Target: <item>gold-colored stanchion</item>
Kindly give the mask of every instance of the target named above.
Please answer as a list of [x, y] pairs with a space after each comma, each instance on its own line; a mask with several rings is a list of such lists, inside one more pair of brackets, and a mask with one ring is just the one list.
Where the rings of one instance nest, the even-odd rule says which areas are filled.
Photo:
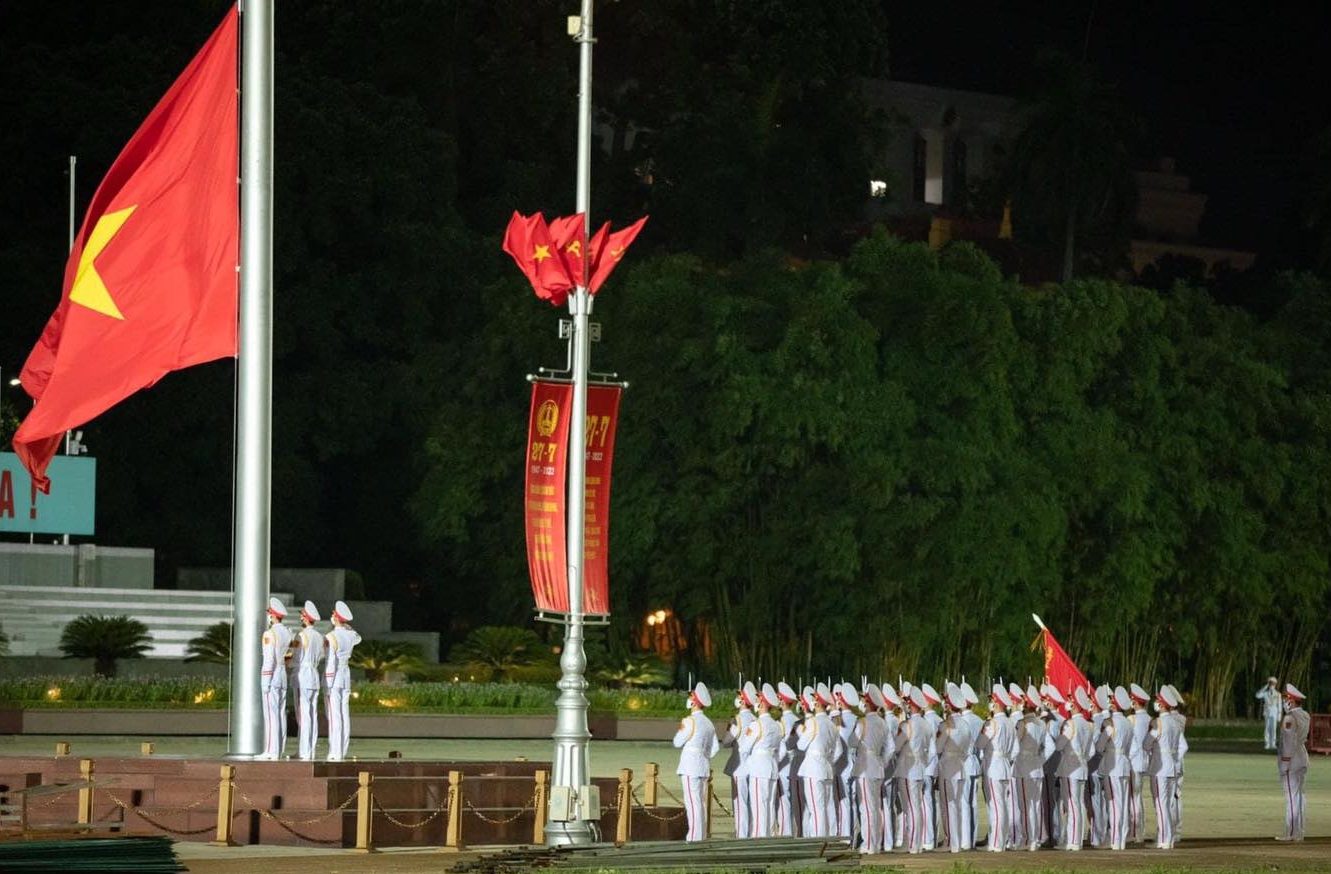
[[535, 787], [533, 800], [534, 810], [533, 844], [539, 846], [545, 843], [545, 825], [547, 813], [548, 795], [548, 785], [549, 773], [544, 770], [537, 770], [535, 774]]
[[651, 807], [658, 807], [659, 764], [654, 762], [647, 762], [646, 769], [644, 787], [644, 806]]
[[616, 827], [616, 843], [621, 845], [628, 842], [631, 834], [632, 796], [632, 777], [633, 773], [631, 769], [621, 769], [618, 790], [618, 813]]
[[713, 788], [713, 779], [709, 772], [705, 786], [705, 792], [707, 801], [706, 808], [705, 837], [710, 840], [712, 836], [713, 808], [714, 791]]
[[233, 814], [234, 782], [235, 767], [231, 765], [223, 764], [220, 769], [220, 774], [217, 816], [217, 828], [215, 840], [210, 843], [215, 846], [230, 846], [234, 844], [232, 833]]
[[358, 802], [357, 813], [357, 833], [355, 850], [364, 853], [372, 852], [372, 810], [373, 806], [372, 789], [373, 776], [372, 772], [360, 771], [359, 776]]
[[66, 741], [55, 742], [55, 750], [54, 755], [57, 757], [61, 757], [70, 755], [71, 749], [70, 743]]
[[155, 752], [155, 746], [153, 742], [141, 742], [140, 751], [142, 756], [152, 756]]
[[456, 851], [463, 848], [462, 827], [462, 813], [463, 801], [462, 790], [463, 776], [460, 771], [449, 771], [449, 799], [448, 818], [444, 851]]
[[82, 824], [88, 824], [92, 823], [93, 795], [94, 764], [92, 759], [82, 759], [80, 763], [80, 775], [87, 785], [79, 789], [78, 802], [78, 816], [77, 823]]

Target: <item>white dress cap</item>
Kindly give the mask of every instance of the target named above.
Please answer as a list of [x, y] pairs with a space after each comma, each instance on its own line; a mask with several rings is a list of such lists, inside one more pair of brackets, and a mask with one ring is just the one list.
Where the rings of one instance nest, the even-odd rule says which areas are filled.
[[1000, 683], [996, 683], [992, 686], [991, 693], [992, 697], [997, 700], [1000, 705], [1004, 707], [1012, 707], [1012, 701], [1006, 689]]
[[1306, 696], [1291, 683], [1287, 683], [1285, 687], [1285, 695], [1298, 700], [1304, 700]]
[[268, 611], [279, 619], [284, 617], [287, 613], [287, 608], [282, 604], [280, 600], [275, 597], [270, 597]]
[[815, 694], [818, 700], [825, 706], [829, 706], [834, 703], [831, 691], [825, 683], [819, 682], [816, 687]]
[[949, 684], [946, 694], [950, 705], [954, 709], [960, 711], [966, 707], [966, 699], [959, 687]]
[[1020, 685], [1015, 682], [1010, 682], [1008, 689], [1009, 695], [1014, 705], [1021, 706], [1026, 706], [1025, 695]]
[[1114, 691], [1113, 700], [1115, 705], [1121, 710], [1125, 711], [1131, 708], [1131, 697], [1126, 689], [1122, 686], [1118, 686]]
[[1143, 704], [1149, 703], [1151, 697], [1145, 689], [1136, 683], [1129, 684], [1129, 695], [1136, 701]]
[[925, 697], [927, 702], [931, 705], [941, 704], [942, 698], [934, 688], [927, 683], [923, 683], [920, 688]]
[[352, 620], [353, 616], [351, 611], [344, 601], [338, 600], [335, 604], [333, 613], [333, 617], [339, 619], [344, 622], [348, 622]]
[[861, 702], [860, 695], [853, 685], [849, 683], [844, 683], [841, 687], [841, 697], [850, 708], [859, 707]]
[[765, 703], [764, 706], [769, 709], [779, 706], [779, 701], [776, 690], [770, 683], [764, 683], [762, 690], [762, 697]]
[[778, 695], [787, 702], [792, 703], [798, 699], [798, 695], [789, 684], [784, 681], [780, 681], [777, 686]]
[[973, 706], [979, 703], [978, 695], [968, 682], [962, 682], [959, 687], [963, 696], [968, 704]]
[[746, 681], [741, 692], [742, 698], [744, 703], [751, 707], [757, 706], [758, 702], [758, 691], [755, 685], [752, 681]]
[[1110, 688], [1106, 685], [1102, 685], [1095, 690], [1095, 702], [1099, 709], [1108, 709], [1110, 704]]
[[921, 710], [927, 709], [928, 703], [922, 691], [917, 687], [912, 687], [909, 693], [909, 698], [912, 704]]
[[1032, 707], [1039, 707], [1041, 700], [1041, 691], [1033, 684], [1029, 684], [1025, 692], [1025, 696]]
[[710, 692], [704, 683], [698, 682], [696, 685], [693, 693], [698, 702], [704, 707], [711, 706], [712, 700]]
[[1084, 687], [1078, 687], [1075, 692], [1075, 700], [1077, 705], [1083, 712], [1087, 714], [1091, 713], [1093, 706], [1089, 695]]
[[311, 621], [316, 622], [321, 619], [320, 613], [314, 603], [307, 599], [304, 604], [303, 611], [309, 618]]
[[887, 700], [882, 690], [875, 683], [867, 683], [865, 689], [865, 697], [877, 708], [881, 710], [887, 709]]

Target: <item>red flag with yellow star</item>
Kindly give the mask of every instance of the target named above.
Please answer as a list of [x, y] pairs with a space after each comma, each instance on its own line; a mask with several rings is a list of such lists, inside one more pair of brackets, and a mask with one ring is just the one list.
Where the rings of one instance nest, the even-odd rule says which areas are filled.
[[515, 211], [510, 219], [502, 247], [514, 260], [527, 277], [538, 297], [556, 306], [564, 304], [573, 285], [550, 229], [541, 213], [523, 216]]
[[236, 354], [238, 217], [237, 14], [234, 7], [131, 138], [97, 189], [66, 265], [61, 300], [24, 365], [20, 381], [36, 403], [14, 436], [14, 448], [40, 489], [50, 490], [45, 471], [66, 430], [84, 423], [173, 370]]

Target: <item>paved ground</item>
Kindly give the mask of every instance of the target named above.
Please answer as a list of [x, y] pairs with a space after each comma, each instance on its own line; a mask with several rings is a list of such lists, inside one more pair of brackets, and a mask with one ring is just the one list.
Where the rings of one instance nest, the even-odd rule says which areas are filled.
[[[1270, 839], [1283, 830], [1284, 805], [1273, 758], [1265, 754], [1194, 753], [1188, 755], [1184, 789], [1183, 845], [1171, 853], [1147, 849], [1115, 853], [1088, 850], [1078, 854], [1049, 851], [1037, 853], [938, 853], [916, 857], [894, 854], [869, 861], [915, 870], [952, 870], [959, 861], [975, 871], [1048, 869], [1078, 871], [1150, 870], [1156, 866], [1200, 871], [1224, 869], [1255, 870], [1257, 866], [1277, 866], [1282, 870], [1331, 870], [1331, 759], [1314, 759], [1307, 780], [1307, 833], [1316, 838], [1299, 845], [1280, 844]], [[179, 846], [192, 872], [252, 874], [258, 860], [299, 859], [318, 862], [320, 872], [406, 872], [447, 870], [458, 857], [431, 850], [393, 850], [364, 857], [350, 851], [309, 848], [255, 847], [218, 849], [196, 844]], [[551, 741], [398, 739], [360, 739], [353, 741], [351, 754], [365, 758], [380, 758], [397, 749], [407, 758], [549, 760]], [[621, 767], [633, 768], [637, 782], [647, 761], [660, 762], [664, 788], [678, 795], [679, 787], [673, 776], [675, 752], [667, 742], [593, 741], [590, 752], [590, 769], [595, 776], [615, 776]], [[74, 739], [73, 755], [136, 755], [141, 737], [90, 737]], [[156, 742], [161, 754], [216, 755], [225, 747], [221, 738], [168, 738]], [[0, 736], [0, 755], [50, 751], [55, 739], [30, 736]], [[715, 830], [722, 835], [732, 826], [728, 818], [718, 817]]]

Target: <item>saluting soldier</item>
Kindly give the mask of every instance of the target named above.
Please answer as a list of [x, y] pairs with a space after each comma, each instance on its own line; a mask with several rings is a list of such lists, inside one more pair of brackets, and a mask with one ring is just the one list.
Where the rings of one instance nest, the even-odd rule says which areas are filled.
[[299, 732], [299, 755], [301, 760], [308, 761], [313, 760], [317, 744], [318, 731], [317, 704], [321, 684], [319, 664], [324, 659], [324, 637], [314, 626], [321, 618], [318, 610], [312, 601], [306, 600], [301, 612], [302, 630], [296, 635], [298, 693], [297, 712]]
[[821, 682], [813, 693], [812, 712], [799, 727], [798, 749], [805, 753], [797, 774], [804, 786], [804, 796], [807, 803], [804, 834], [808, 837], [830, 837], [835, 829], [835, 808], [832, 796], [833, 762], [837, 737], [837, 729], [825, 710], [832, 702], [830, 690]]
[[797, 761], [797, 741], [796, 728], [800, 721], [793, 709], [798, 697], [792, 687], [782, 680], [777, 687], [781, 711], [779, 720], [782, 727], [782, 740], [778, 760], [779, 782], [778, 790], [779, 796], [778, 833], [785, 838], [798, 835], [799, 826], [800, 806], [798, 799], [797, 783], [792, 779]]
[[688, 711], [673, 739], [672, 744], [681, 750], [677, 773], [681, 779], [688, 825], [686, 840], [694, 842], [703, 840], [706, 836], [708, 807], [707, 782], [710, 775], [710, 760], [719, 750], [715, 727], [704, 711], [711, 703], [711, 695], [705, 684], [699, 682], [688, 696], [686, 703]]
[[966, 764], [973, 754], [975, 739], [974, 728], [964, 714], [967, 706], [965, 698], [959, 687], [948, 682], [944, 692], [950, 712], [942, 727], [939, 747], [939, 784], [942, 803], [945, 838], [952, 853], [972, 849], [974, 836], [968, 799], [966, 797]]
[[1059, 748], [1061, 752], [1060, 773], [1063, 789], [1066, 849], [1079, 852], [1086, 837], [1086, 782], [1088, 774], [1087, 763], [1090, 757], [1094, 738], [1091, 724], [1087, 717], [1093, 708], [1085, 688], [1078, 688], [1067, 702], [1071, 714], [1063, 725]]
[[1308, 765], [1307, 739], [1310, 727], [1310, 716], [1303, 708], [1304, 694], [1291, 684], [1286, 684], [1284, 694], [1286, 712], [1281, 722], [1278, 752], [1278, 771], [1284, 784], [1286, 803], [1286, 833], [1276, 839], [1283, 841], [1302, 841], [1304, 837], [1304, 811], [1305, 803], [1304, 786]]
[[1147, 708], [1151, 697], [1139, 684], [1131, 683], [1128, 691], [1132, 702], [1132, 712], [1127, 716], [1132, 726], [1132, 738], [1129, 754], [1131, 768], [1129, 828], [1129, 840], [1138, 844], [1144, 843], [1145, 833], [1143, 818], [1143, 793], [1149, 784], [1149, 748], [1148, 743], [1151, 721]]
[[1044, 722], [1038, 712], [1040, 697], [1038, 690], [1032, 685], [1026, 690], [1025, 699], [1032, 704], [1016, 727], [1017, 752], [1014, 764], [1014, 787], [1020, 824], [1017, 830], [1022, 839], [1016, 846], [1026, 845], [1030, 851], [1037, 850], [1044, 839], [1044, 766], [1049, 739]]
[[1262, 708], [1264, 719], [1264, 750], [1277, 750], [1278, 735], [1282, 724], [1281, 714], [1282, 710], [1282, 699], [1276, 676], [1268, 677], [1267, 683], [1256, 693], [1256, 699], [1262, 702]]
[[286, 700], [288, 681], [285, 658], [292, 639], [292, 632], [282, 624], [288, 610], [277, 598], [271, 598], [267, 611], [268, 627], [261, 639], [262, 653], [261, 686], [263, 705], [264, 735], [264, 750], [257, 758], [263, 760], [277, 760], [283, 752], [286, 739]]
[[329, 742], [328, 761], [343, 761], [349, 748], [350, 729], [349, 717], [350, 677], [349, 661], [354, 647], [361, 642], [361, 637], [349, 624], [353, 618], [352, 612], [344, 601], [337, 600], [331, 616], [333, 628], [326, 636], [327, 654], [324, 671], [327, 688], [327, 703], [326, 708], [329, 724]]
[[1157, 836], [1156, 845], [1158, 849], [1172, 849], [1175, 841], [1175, 832], [1178, 821], [1176, 789], [1179, 772], [1180, 744], [1184, 727], [1182, 717], [1175, 712], [1179, 700], [1169, 685], [1164, 685], [1159, 691], [1156, 698], [1157, 717], [1149, 737], [1148, 746], [1150, 757], [1148, 769], [1153, 781], [1153, 793], [1157, 816]]
[[867, 855], [881, 853], [884, 849], [882, 790], [884, 775], [883, 753], [886, 747], [886, 724], [881, 715], [887, 704], [882, 692], [874, 683], [867, 683], [861, 699], [865, 713], [859, 720], [856, 729], [858, 750], [853, 771], [858, 825], [861, 838], [860, 853]]

